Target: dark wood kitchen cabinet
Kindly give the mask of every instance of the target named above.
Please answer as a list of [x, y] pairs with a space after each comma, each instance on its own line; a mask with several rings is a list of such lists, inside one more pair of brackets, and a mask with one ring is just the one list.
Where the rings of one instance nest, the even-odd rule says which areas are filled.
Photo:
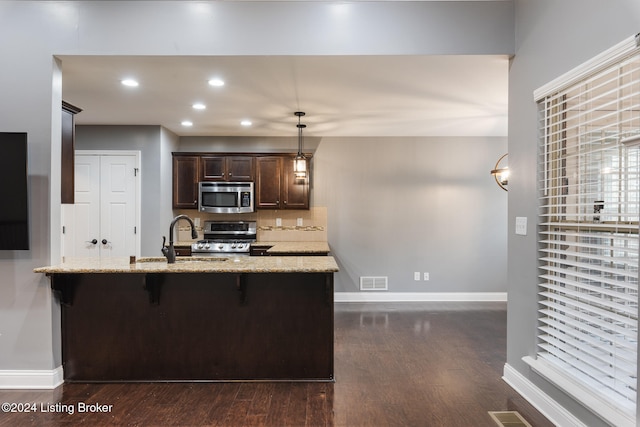
[[296, 178], [293, 171], [293, 161], [294, 155], [284, 156], [258, 156], [256, 159], [255, 204], [257, 209], [309, 209], [309, 178]]
[[281, 193], [282, 158], [274, 156], [256, 157], [256, 171], [255, 194], [255, 206], [259, 209], [280, 209]]
[[197, 209], [198, 199], [199, 156], [195, 155], [173, 155], [173, 208], [180, 209]]
[[[309, 183], [309, 178], [300, 179], [295, 177], [293, 170], [293, 160], [296, 154], [287, 154], [243, 153], [239, 154], [227, 153], [187, 153], [175, 152], [173, 156], [173, 209], [197, 209], [198, 201], [198, 181], [255, 181], [255, 205], [257, 209], [309, 209], [310, 204]], [[310, 155], [308, 155], [307, 166], [308, 171]]]
[[218, 156], [202, 155], [200, 158], [200, 181], [254, 181], [254, 156]]
[[83, 110], [66, 102], [62, 101], [62, 121], [61, 126], [62, 130], [61, 141], [61, 204], [73, 204], [75, 192], [75, 129], [74, 116]]

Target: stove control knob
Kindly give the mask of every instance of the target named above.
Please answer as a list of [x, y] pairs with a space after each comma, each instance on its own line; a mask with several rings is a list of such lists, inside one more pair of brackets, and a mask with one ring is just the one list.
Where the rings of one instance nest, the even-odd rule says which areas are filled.
[[210, 244], [209, 243], [205, 243], [204, 246], [205, 249], [209, 249], [210, 248]]
[[218, 249], [222, 250], [223, 248], [224, 250], [224, 246], [225, 245], [222, 244], [218, 245]]
[[235, 249], [237, 247], [236, 243], [232, 243], [231, 246], [232, 249]]
[[197, 245], [197, 249], [201, 249], [205, 246], [201, 243], [198, 243]]

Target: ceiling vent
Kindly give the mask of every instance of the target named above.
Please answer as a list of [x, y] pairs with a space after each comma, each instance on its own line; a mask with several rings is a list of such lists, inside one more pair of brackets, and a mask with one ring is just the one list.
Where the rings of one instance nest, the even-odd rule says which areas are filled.
[[360, 290], [365, 291], [384, 291], [388, 290], [388, 277], [384, 276], [361, 276], [360, 279]]

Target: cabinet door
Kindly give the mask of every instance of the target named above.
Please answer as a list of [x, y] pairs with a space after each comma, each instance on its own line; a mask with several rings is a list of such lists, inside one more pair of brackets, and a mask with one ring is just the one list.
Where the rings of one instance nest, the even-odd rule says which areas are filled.
[[257, 208], [276, 209], [280, 208], [281, 183], [282, 163], [282, 158], [275, 156], [256, 157], [255, 204]]
[[[303, 178], [297, 178], [294, 173], [293, 168], [294, 163], [292, 158], [284, 158], [284, 168], [282, 194], [283, 208], [288, 209], [309, 209], [309, 180], [307, 177]], [[307, 158], [307, 171], [309, 171], [309, 161]]]
[[226, 160], [227, 175], [225, 180], [229, 181], [254, 181], [254, 158], [250, 156], [228, 156]]
[[226, 181], [226, 158], [223, 156], [203, 156], [200, 158], [201, 166], [201, 173], [200, 177], [202, 181]]
[[198, 168], [199, 156], [173, 156], [173, 207], [181, 209], [197, 209], [198, 197]]
[[81, 109], [63, 101], [62, 104], [62, 119], [61, 128], [62, 132], [61, 139], [61, 204], [73, 204], [75, 193], [75, 169], [74, 165], [75, 157], [75, 134], [74, 115], [82, 111]]

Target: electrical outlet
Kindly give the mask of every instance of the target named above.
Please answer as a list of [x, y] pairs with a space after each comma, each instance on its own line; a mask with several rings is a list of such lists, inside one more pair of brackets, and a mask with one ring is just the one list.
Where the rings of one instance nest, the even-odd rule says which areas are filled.
[[282, 218], [276, 218], [276, 225], [277, 227], [281, 227], [282, 225]]
[[420, 272], [414, 272], [414, 280], [416, 281], [420, 281]]
[[423, 275], [423, 280], [425, 281], [429, 281], [430, 279], [429, 272], [424, 272]]
[[298, 227], [302, 227], [303, 225], [303, 218], [297, 218], [297, 225]]

